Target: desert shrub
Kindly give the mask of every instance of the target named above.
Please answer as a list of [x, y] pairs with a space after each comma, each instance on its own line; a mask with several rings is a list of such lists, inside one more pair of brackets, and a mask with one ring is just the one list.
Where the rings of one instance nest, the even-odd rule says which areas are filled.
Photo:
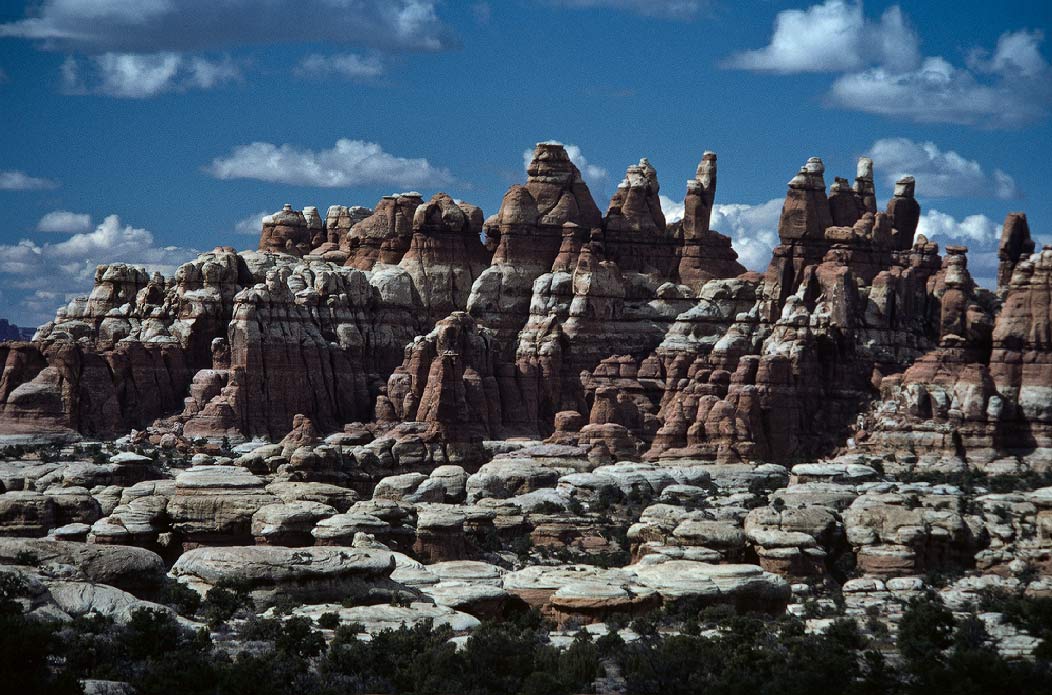
[[330, 629], [334, 630], [340, 626], [340, 618], [338, 613], [334, 612], [327, 612], [318, 617], [317, 624], [324, 629]]
[[0, 654], [3, 654], [2, 682], [4, 691], [30, 695], [80, 693], [81, 689], [73, 674], [66, 668], [53, 668], [49, 662], [61, 655], [63, 646], [53, 625], [26, 618], [18, 600], [28, 595], [27, 584], [15, 573], [2, 572], [0, 576]]
[[202, 604], [201, 596], [196, 591], [177, 581], [168, 581], [162, 590], [160, 602], [172, 608], [181, 615], [188, 617], [194, 616]]
[[982, 597], [980, 603], [982, 610], [1002, 613], [1006, 622], [1041, 639], [1035, 655], [1040, 659], [1052, 661], [1052, 598], [1034, 598], [999, 592], [987, 592]]
[[794, 620], [767, 621], [759, 618], [736, 617], [729, 622], [719, 636], [714, 638], [680, 635], [658, 638], [653, 636], [625, 645], [619, 649], [616, 657], [631, 693], [738, 693], [753, 695], [760, 693], [778, 693], [849, 692], [861, 676], [858, 651], [864, 644], [853, 621], [837, 621], [825, 634], [815, 635], [806, 633], [801, 622]]
[[[678, 635], [658, 631], [659, 615], [635, 618], [630, 625], [641, 637], [628, 644], [614, 631], [594, 639], [581, 631], [566, 649], [555, 649], [546, 637], [551, 627], [536, 611], [520, 611], [499, 622], [485, 622], [456, 648], [450, 627], [425, 623], [380, 632], [363, 641], [361, 625], [337, 625], [328, 646], [309, 618], [249, 618], [224, 631], [224, 641], [217, 647], [205, 630], [189, 630], [167, 611], [138, 610], [125, 625], [95, 614], [58, 626], [28, 618], [20, 601], [29, 590], [16, 573], [0, 572], [0, 648], [4, 656], [4, 693], [78, 693], [77, 679], [91, 678], [124, 681], [141, 693], [191, 695], [328, 695], [364, 693], [491, 695], [564, 695], [591, 692], [597, 677], [612, 671], [623, 676], [628, 695], [712, 693], [722, 695], [811, 695], [818, 692], [857, 695], [960, 693], [967, 695], [1007, 692], [1024, 694], [1052, 692], [1052, 672], [1046, 659], [1007, 661], [997, 652], [981, 620], [973, 614], [955, 618], [933, 593], [916, 599], [905, 609], [896, 640], [903, 659], [885, 656], [870, 645], [853, 620], [835, 620], [821, 633], [809, 632], [801, 620], [785, 616], [737, 615], [728, 607], [683, 606], [663, 617], [683, 618], [685, 626]], [[989, 597], [1015, 625], [1039, 631], [1048, 625], [1049, 602], [1010, 596]], [[204, 602], [227, 612], [245, 607], [236, 590], [225, 588]]]
[[216, 586], [207, 591], [201, 609], [202, 614], [209, 627], [214, 628], [226, 622], [236, 615], [240, 610], [252, 608], [252, 600], [244, 588], [231, 588]]
[[922, 672], [943, 661], [943, 653], [952, 643], [955, 620], [951, 611], [932, 593], [927, 593], [919, 597], [912, 599], [905, 612], [899, 625], [897, 637], [897, 646], [903, 658], [912, 670]]
[[[903, 616], [903, 623], [909, 625], [904, 637], [900, 626], [899, 645], [909, 668], [906, 683], [907, 692], [927, 695], [934, 692], [959, 693], [963, 695], [983, 695], [993, 692], [1016, 693], [1052, 693], [1052, 671], [1047, 660], [1039, 658], [1035, 661], [1008, 661], [1001, 656], [993, 645], [982, 621], [972, 614], [956, 622], [945, 608], [933, 607], [934, 600], [927, 598], [913, 603]], [[947, 625], [956, 625], [950, 634]]]

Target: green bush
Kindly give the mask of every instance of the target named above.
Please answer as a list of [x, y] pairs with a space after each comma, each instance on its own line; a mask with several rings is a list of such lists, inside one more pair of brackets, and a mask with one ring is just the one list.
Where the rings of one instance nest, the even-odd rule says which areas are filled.
[[[627, 644], [615, 631], [594, 639], [581, 631], [566, 649], [557, 649], [547, 640], [550, 627], [536, 611], [521, 611], [499, 622], [484, 622], [456, 649], [451, 628], [424, 623], [380, 632], [363, 641], [361, 625], [339, 625], [337, 614], [326, 614], [326, 624], [338, 623], [328, 646], [309, 618], [263, 618], [253, 615], [237, 623], [217, 647], [205, 630], [187, 630], [169, 612], [139, 610], [123, 625], [99, 616], [84, 616], [57, 627], [23, 614], [27, 585], [15, 572], [0, 572], [0, 653], [4, 654], [3, 689], [14, 693], [77, 693], [79, 679], [92, 678], [127, 682], [139, 693], [185, 695], [328, 695], [366, 693], [489, 695], [568, 695], [590, 692], [599, 676], [621, 674], [627, 695], [688, 695], [694, 693], [729, 695], [829, 695], [1052, 693], [1052, 674], [1048, 660], [1009, 661], [997, 654], [982, 621], [973, 615], [955, 618], [933, 594], [911, 601], [901, 620], [896, 643], [903, 659], [887, 658], [869, 644], [853, 620], [834, 620], [823, 633], [808, 632], [803, 622], [791, 617], [741, 616], [726, 608], [679, 607], [690, 614], [680, 635], [657, 630], [658, 615], [636, 618], [631, 625], [641, 638]], [[1015, 623], [1028, 630], [1047, 629], [1050, 603], [1011, 596], [988, 597]], [[211, 592], [201, 611], [227, 613], [244, 609], [244, 593], [225, 588]]]
[[51, 625], [28, 619], [24, 615], [18, 599], [28, 596], [27, 584], [15, 573], [2, 572], [0, 576], [0, 652], [3, 666], [0, 670], [0, 682], [6, 692], [30, 695], [80, 693], [81, 689], [74, 676], [67, 668], [52, 669], [48, 663], [60, 655], [64, 646]]
[[207, 590], [201, 610], [207, 624], [213, 629], [226, 622], [236, 615], [241, 609], [250, 609], [254, 606], [247, 592], [241, 589], [232, 589], [217, 586]]
[[326, 629], [334, 630], [340, 626], [340, 617], [338, 613], [334, 612], [327, 612], [318, 617], [317, 623], [321, 628]]
[[182, 616], [191, 617], [195, 615], [202, 603], [201, 597], [196, 591], [177, 581], [168, 581], [162, 590], [160, 602], [172, 608]]
[[897, 643], [899, 651], [906, 662], [914, 671], [923, 672], [943, 662], [943, 653], [952, 643], [955, 621], [952, 613], [933, 593], [927, 593], [912, 600], [904, 614], [898, 628]]

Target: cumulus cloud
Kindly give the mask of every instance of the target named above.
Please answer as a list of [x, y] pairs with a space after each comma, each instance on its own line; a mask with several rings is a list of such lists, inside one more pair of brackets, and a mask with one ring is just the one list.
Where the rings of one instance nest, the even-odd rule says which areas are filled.
[[276, 145], [264, 142], [257, 142], [237, 147], [226, 157], [217, 158], [205, 169], [214, 177], [220, 179], [251, 179], [296, 185], [326, 187], [346, 187], [382, 184], [405, 186], [443, 186], [454, 181], [453, 177], [447, 169], [434, 166], [423, 158], [412, 159], [395, 156], [384, 151], [379, 144], [349, 139], [339, 139], [332, 148], [318, 151], [298, 148], [289, 144]]
[[1046, 117], [1052, 105], [1052, 69], [1040, 50], [1043, 32], [1025, 30], [1003, 33], [992, 53], [977, 47], [970, 51], [964, 66], [957, 66], [941, 56], [921, 56], [917, 34], [898, 5], [888, 8], [878, 21], [865, 16], [862, 1], [830, 0], [822, 4], [779, 12], [769, 44], [763, 48], [736, 53], [725, 61], [724, 67], [781, 73], [824, 72], [842, 73], [827, 92], [828, 105], [920, 122], [961, 124], [990, 128], [1014, 128]]
[[258, 236], [261, 234], [262, 226], [262, 218], [272, 213], [265, 211], [262, 211], [246, 216], [235, 223], [234, 228], [236, 234]]
[[8, 245], [0, 245], [0, 275], [4, 280], [7, 293], [20, 295], [21, 321], [30, 321], [38, 325], [48, 320], [56, 308], [72, 297], [85, 294], [91, 289], [96, 265], [120, 261], [144, 267], [149, 270], [170, 274], [182, 263], [197, 255], [194, 250], [172, 246], [159, 246], [150, 231], [124, 224], [117, 215], [109, 215], [93, 231], [77, 234], [61, 242], [39, 244], [27, 239]]
[[149, 98], [165, 92], [182, 92], [192, 89], [209, 89], [241, 78], [240, 68], [228, 57], [214, 61], [169, 51], [150, 54], [106, 53], [81, 61], [72, 56], [67, 58], [61, 69], [64, 91], [71, 94], [99, 94], [122, 98]]
[[20, 297], [17, 310], [12, 316], [18, 325], [22, 327], [38, 327], [53, 319], [57, 309], [83, 292], [62, 292], [46, 290], [36, 290]]
[[917, 194], [922, 197], [994, 197], [1002, 199], [1012, 199], [1021, 197], [1021, 193], [1013, 178], [1000, 169], [995, 169], [988, 175], [979, 162], [965, 158], [953, 150], [943, 151], [933, 142], [918, 142], [905, 138], [884, 138], [873, 143], [868, 154], [874, 159], [876, 171], [880, 172], [888, 186], [892, 187], [897, 179], [905, 175], [914, 175], [918, 182]]
[[37, 224], [37, 231], [41, 232], [62, 233], [83, 233], [92, 229], [92, 223], [90, 214], [56, 210], [45, 214]]
[[686, 20], [696, 17], [709, 3], [705, 0], [545, 0], [546, 4], [563, 6], [573, 8], [588, 8], [611, 9], [631, 12], [641, 15]]
[[737, 53], [726, 60], [726, 66], [741, 69], [782, 73], [815, 72], [836, 72], [860, 68], [872, 62], [876, 62], [904, 70], [912, 69], [919, 61], [919, 39], [898, 6], [888, 8], [879, 21], [867, 19], [864, 15], [862, 3], [829, 0], [823, 4], [807, 8], [786, 10], [778, 13], [769, 44], [764, 48]]
[[[952, 123], [990, 128], [1016, 128], [1046, 117], [1052, 104], [1052, 70], [1037, 53], [1042, 65], [1038, 72], [1018, 70], [1014, 63], [990, 61], [990, 65], [1002, 65], [986, 72], [982, 79], [973, 71], [955, 66], [940, 56], [927, 57], [916, 70], [900, 72], [881, 67], [841, 76], [834, 83], [828, 95], [829, 103], [854, 110], [927, 123]], [[1007, 36], [1010, 46], [1020, 39], [1032, 44], [1035, 51], [1041, 38], [1039, 33], [1018, 32], [1002, 36], [1002, 43]]]
[[0, 171], [0, 190], [13, 191], [38, 190], [47, 190], [56, 188], [59, 186], [58, 182], [49, 179], [30, 176], [23, 172], [18, 170], [8, 170], [6, 171]]
[[683, 219], [685, 212], [685, 206], [683, 201], [676, 201], [664, 195], [659, 195], [660, 204], [667, 223], [671, 223], [679, 221]]
[[[733, 246], [739, 257], [739, 261], [747, 268], [751, 270], [763, 271], [770, 262], [772, 249], [778, 242], [777, 227], [784, 199], [776, 198], [761, 204], [715, 204], [710, 219], [710, 228], [731, 237]], [[660, 196], [662, 208], [668, 222], [681, 220], [685, 211], [682, 201], [675, 201], [665, 196]]]
[[[580, 147], [574, 144], [566, 145], [552, 139], [549, 143], [563, 145], [569, 157], [576, 167], [580, 170], [582, 177], [590, 187], [600, 190], [604, 187], [609, 178], [609, 173], [604, 167], [590, 163], [583, 154]], [[533, 157], [533, 149], [525, 149], [523, 153], [523, 162], [524, 170], [527, 170]]]
[[317, 77], [331, 75], [336, 75], [355, 80], [362, 80], [376, 78], [385, 73], [385, 66], [378, 56], [365, 57], [357, 54], [346, 54], [330, 55], [312, 54], [302, 59], [296, 69], [295, 73], [302, 76]]
[[979, 214], [969, 215], [959, 221], [952, 216], [933, 209], [922, 214], [919, 221], [917, 231], [929, 238], [941, 237], [954, 241], [974, 243], [978, 245], [989, 245], [1000, 238], [1002, 225], [996, 223], [985, 215]]
[[769, 264], [773, 247], [778, 243], [778, 223], [784, 201], [781, 197], [758, 205], [736, 204], [715, 204], [710, 221], [710, 228], [731, 236], [733, 245], [739, 256], [739, 261], [749, 269], [761, 271]]
[[968, 60], [969, 67], [981, 73], [1006, 75], [1014, 73], [1026, 77], [1040, 77], [1048, 72], [1049, 65], [1040, 52], [1039, 46], [1044, 37], [1043, 32], [1036, 30], [1003, 33], [999, 38], [998, 43], [992, 55], [980, 48], [973, 49]]
[[968, 269], [976, 283], [991, 289], [995, 287], [999, 260], [997, 250], [997, 244], [1004, 226], [982, 214], [969, 215], [960, 220], [948, 214], [933, 209], [922, 214], [919, 221], [917, 232], [943, 245], [952, 244], [962, 244], [969, 247], [968, 260]]
[[435, 51], [457, 46], [450, 28], [438, 17], [436, 0], [299, 0], [295, 2], [251, 2], [241, 0], [45, 0], [31, 4], [32, 11], [23, 19], [0, 24], [0, 36], [37, 40], [45, 50], [73, 51], [91, 54], [213, 50], [236, 46], [305, 42], [366, 45], [384, 50]]

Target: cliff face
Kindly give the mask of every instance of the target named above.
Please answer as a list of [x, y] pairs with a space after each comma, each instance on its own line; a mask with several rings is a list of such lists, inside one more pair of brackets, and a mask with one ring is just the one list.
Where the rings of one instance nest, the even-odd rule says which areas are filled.
[[1052, 448], [1052, 250], [1035, 251], [1025, 214], [1012, 213], [1003, 226], [997, 296], [974, 285], [963, 246], [940, 249], [915, 232], [920, 213], [912, 177], [901, 178], [883, 212], [878, 210], [872, 162], [861, 158], [853, 185], [840, 177], [827, 189], [823, 161], [811, 157], [789, 182], [770, 264], [764, 274], [745, 272], [727, 237], [709, 227], [717, 180], [717, 155], [707, 151], [686, 186], [684, 219], [669, 224], [660, 209], [658, 174], [646, 158], [630, 166], [603, 214], [562, 145], [541, 142], [534, 152], [525, 184], [510, 187], [495, 216], [440, 192], [427, 201], [417, 192], [386, 196], [373, 209], [332, 205], [323, 219], [316, 208], [284, 209], [264, 219], [258, 251], [240, 253], [223, 246], [185, 264], [170, 279], [121, 264], [99, 267], [90, 296], [73, 300], [29, 341], [0, 343], [0, 433], [109, 437], [147, 427], [185, 437], [282, 437], [301, 413], [327, 433], [354, 422], [420, 439], [433, 462], [479, 459], [483, 440], [523, 436], [579, 446], [604, 457], [782, 461], [846, 448], [958, 454], [980, 461]]

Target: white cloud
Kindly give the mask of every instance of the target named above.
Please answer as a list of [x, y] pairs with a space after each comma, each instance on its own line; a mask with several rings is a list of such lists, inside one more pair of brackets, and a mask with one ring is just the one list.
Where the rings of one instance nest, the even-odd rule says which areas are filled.
[[109, 215], [91, 232], [77, 234], [61, 242], [38, 244], [26, 239], [10, 245], [0, 245], [0, 274], [5, 280], [6, 291], [13, 294], [12, 290], [21, 294], [20, 307], [26, 320], [39, 324], [48, 320], [56, 308], [73, 296], [86, 294], [91, 288], [96, 266], [103, 263], [125, 262], [170, 275], [178, 266], [196, 255], [194, 250], [172, 246], [158, 246], [151, 231], [123, 224], [117, 215]]
[[12, 191], [33, 190], [45, 190], [57, 188], [60, 185], [55, 181], [47, 179], [30, 176], [19, 170], [10, 170], [6, 171], [0, 171], [0, 190]]
[[778, 12], [769, 44], [765, 48], [737, 53], [726, 60], [726, 66], [740, 69], [786, 73], [811, 72], [836, 72], [857, 69], [874, 62], [901, 70], [913, 69], [919, 60], [919, 40], [898, 6], [889, 7], [879, 21], [865, 19], [862, 2], [830, 1], [801, 10], [795, 9]]
[[685, 206], [683, 201], [676, 201], [664, 195], [659, 195], [660, 204], [667, 223], [671, 223], [679, 221], [683, 218], [685, 211]]
[[[567, 145], [552, 139], [549, 143], [563, 145], [569, 157], [575, 166], [580, 170], [582, 177], [591, 188], [601, 191], [609, 177], [608, 171], [603, 167], [590, 163], [583, 154], [579, 146], [571, 144]], [[533, 149], [523, 150], [523, 162], [524, 170], [527, 170], [533, 157]]]
[[245, 217], [235, 223], [234, 229], [237, 234], [259, 236], [262, 229], [262, 218], [272, 213], [265, 211], [261, 211]]
[[758, 205], [736, 204], [715, 204], [710, 221], [710, 228], [731, 236], [734, 247], [739, 255], [739, 261], [749, 269], [763, 271], [770, 262], [772, 249], [778, 242], [777, 230], [784, 199], [777, 198]]
[[363, 57], [357, 54], [349, 54], [329, 55], [313, 54], [302, 59], [295, 71], [300, 76], [323, 76], [329, 74], [336, 74], [350, 79], [361, 80], [379, 77], [385, 73], [385, 67], [382, 61], [376, 56]]
[[995, 287], [999, 260], [997, 250], [997, 246], [1003, 226], [985, 215], [975, 214], [967, 216], [960, 220], [937, 210], [930, 210], [921, 215], [918, 225], [917, 232], [943, 245], [954, 244], [962, 244], [969, 247], [968, 258], [968, 269], [976, 283], [991, 289]]
[[82, 63], [72, 56], [68, 57], [61, 67], [64, 91], [73, 94], [99, 94], [123, 98], [147, 98], [166, 92], [183, 92], [189, 89], [209, 89], [224, 83], [240, 79], [241, 73], [237, 65], [229, 58], [212, 61], [196, 56], [188, 56], [174, 52], [160, 52], [151, 54], [110, 53], [94, 56]]
[[957, 241], [970, 242], [980, 245], [986, 245], [991, 244], [1000, 238], [1002, 225], [997, 224], [987, 216], [980, 214], [970, 215], [959, 221], [950, 215], [933, 209], [922, 214], [918, 224], [917, 231], [929, 238], [942, 237]]
[[241, 77], [241, 70], [229, 57], [216, 61], [211, 61], [196, 56], [188, 59], [188, 73], [185, 84], [189, 86], [204, 89], [209, 89], [225, 82], [237, 80]]
[[92, 229], [91, 215], [86, 213], [75, 213], [67, 211], [53, 211], [44, 215], [37, 224], [37, 231], [59, 233], [83, 233]]
[[981, 49], [973, 50], [965, 68], [955, 66], [940, 56], [927, 57], [916, 70], [899, 71], [883, 66], [842, 76], [835, 81], [829, 93], [829, 102], [843, 107], [886, 116], [905, 118], [919, 122], [954, 123], [990, 128], [1015, 128], [1046, 117], [1052, 104], [1052, 70], [1038, 49], [1044, 35], [1036, 30], [1003, 33], [993, 55], [988, 57]]
[[827, 95], [827, 103], [842, 108], [920, 122], [961, 124], [989, 128], [1014, 128], [1046, 117], [1052, 106], [1052, 69], [1040, 51], [1043, 32], [1023, 30], [1002, 34], [992, 54], [982, 49], [971, 49], [965, 67], [957, 67], [941, 56], [921, 57], [917, 35], [898, 5], [888, 8], [878, 22], [865, 17], [862, 1], [828, 0], [823, 4], [783, 11], [777, 14], [770, 43], [764, 48], [736, 53], [724, 62], [725, 67], [782, 73], [821, 72], [843, 72], [833, 83]]
[[449, 28], [439, 19], [435, 0], [298, 0], [294, 2], [250, 2], [243, 0], [47, 0], [31, 4], [32, 10], [24, 19], [0, 24], [0, 36], [38, 40], [45, 50], [74, 51], [92, 54], [109, 52], [124, 53], [213, 50], [236, 46], [303, 42], [364, 45], [386, 50], [431, 51], [453, 47], [457, 44]]
[[1044, 38], [1043, 32], [1036, 30], [1004, 33], [1000, 36], [993, 55], [988, 57], [982, 49], [974, 49], [968, 60], [969, 67], [979, 72], [997, 74], [1018, 74], [1028, 77], [1039, 77], [1048, 70], [1048, 63], [1041, 54], [1038, 47]]
[[[763, 271], [770, 262], [772, 249], [778, 242], [777, 228], [784, 200], [780, 197], [761, 204], [754, 205], [744, 204], [715, 204], [710, 219], [710, 228], [731, 237], [733, 246], [739, 257], [739, 261], [750, 270]], [[667, 221], [672, 222], [682, 219], [684, 208], [684, 204], [660, 195], [661, 205]]]
[[952, 150], [942, 151], [932, 142], [916, 142], [906, 138], [884, 138], [874, 142], [868, 154], [874, 159], [876, 171], [880, 173], [889, 187], [893, 186], [895, 181], [905, 175], [914, 175], [917, 180], [917, 194], [921, 197], [994, 197], [1002, 199], [1018, 198], [1021, 194], [1013, 178], [998, 168], [988, 175], [977, 161], [967, 159]]
[[[200, 52], [255, 46], [317, 42], [329, 46], [358, 45], [386, 52], [446, 51], [460, 45], [453, 32], [438, 15], [439, 0], [271, 0], [256, 2], [249, 0], [42, 0], [29, 4], [25, 18], [0, 24], [0, 36], [34, 40], [38, 49], [71, 53], [59, 71], [67, 94], [96, 94], [128, 98], [148, 98], [162, 93], [211, 88], [241, 78], [241, 68], [229, 58], [214, 60], [200, 56]], [[334, 59], [328, 70], [361, 79], [378, 67], [367, 59], [357, 66], [349, 59]]]
[[1052, 102], [1052, 72], [1046, 68], [1044, 78], [1025, 76], [1019, 73], [998, 75], [989, 83], [980, 82], [971, 71], [954, 66], [941, 57], [930, 57], [925, 59], [919, 69], [903, 73], [878, 68], [842, 76], [835, 81], [828, 95], [832, 104], [859, 111], [927, 123], [953, 123], [990, 128], [1015, 128], [1046, 117]]
[[709, 4], [706, 0], [546, 0], [547, 4], [559, 5], [574, 8], [592, 8], [622, 10], [631, 12], [645, 16], [650, 16], [686, 20], [691, 19], [698, 15], [702, 9]]
[[257, 142], [237, 147], [226, 157], [217, 158], [205, 169], [215, 178], [227, 180], [242, 178], [297, 185], [325, 187], [346, 187], [382, 184], [405, 186], [443, 186], [453, 181], [453, 177], [447, 169], [433, 166], [424, 158], [410, 159], [395, 156], [384, 151], [379, 144], [355, 140], [339, 139], [331, 149], [317, 151], [297, 148], [291, 144], [276, 145], [264, 142]]

